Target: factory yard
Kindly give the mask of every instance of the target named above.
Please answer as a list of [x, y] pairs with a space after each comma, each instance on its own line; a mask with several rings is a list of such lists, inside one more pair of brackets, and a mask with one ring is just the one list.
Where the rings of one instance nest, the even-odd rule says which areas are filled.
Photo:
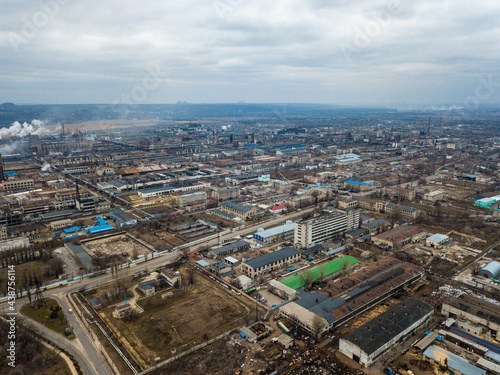
[[127, 234], [121, 234], [113, 236], [85, 242], [87, 248], [90, 256], [94, 257], [99, 256], [111, 256], [120, 255], [130, 259], [136, 258], [139, 256], [143, 256], [152, 253], [150, 249]]
[[[105, 313], [111, 323], [129, 345], [135, 349], [146, 363], [154, 364], [157, 357], [163, 360], [185, 351], [192, 347], [245, 324], [256, 316], [255, 305], [245, 297], [236, 295], [199, 272], [195, 271], [193, 277], [194, 284], [190, 284], [190, 271], [184, 266], [180, 269], [183, 279], [183, 286], [168, 293], [160, 292], [152, 296], [140, 300], [135, 304], [145, 311], [137, 314], [127, 319], [119, 319], [112, 317], [112, 309], [106, 309]], [[262, 315], [263, 311], [260, 307], [257, 314]]]

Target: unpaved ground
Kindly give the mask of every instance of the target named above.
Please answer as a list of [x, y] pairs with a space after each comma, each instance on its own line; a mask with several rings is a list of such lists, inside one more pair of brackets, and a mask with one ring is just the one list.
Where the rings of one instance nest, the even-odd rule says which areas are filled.
[[111, 322], [140, 354], [146, 362], [154, 363], [154, 358], [159, 357], [163, 360], [173, 355], [187, 350], [190, 346], [199, 344], [230, 330], [239, 327], [245, 323], [249, 314], [254, 314], [255, 307], [251, 305], [251, 301], [245, 300], [243, 304], [238, 297], [198, 272], [195, 272], [194, 286], [187, 286], [189, 279], [185, 271], [182, 271], [185, 286], [180, 289], [173, 290], [174, 296], [167, 299], [161, 299], [161, 293], [139, 301], [139, 305], [144, 309], [144, 313], [138, 314], [135, 318], [128, 320], [111, 318], [111, 310], [105, 310]]
[[109, 255], [119, 255], [126, 254], [127, 257], [131, 257], [134, 255], [139, 256], [152, 253], [152, 252], [146, 247], [128, 236], [124, 234], [107, 238], [86, 242], [85, 245], [89, 250], [91, 256], [96, 254]]

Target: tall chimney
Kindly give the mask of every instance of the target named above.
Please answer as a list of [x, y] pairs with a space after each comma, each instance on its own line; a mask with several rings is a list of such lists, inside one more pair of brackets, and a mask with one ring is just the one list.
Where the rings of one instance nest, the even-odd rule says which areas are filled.
[[4, 181], [5, 177], [4, 174], [4, 168], [3, 163], [2, 156], [0, 153], [0, 181]]

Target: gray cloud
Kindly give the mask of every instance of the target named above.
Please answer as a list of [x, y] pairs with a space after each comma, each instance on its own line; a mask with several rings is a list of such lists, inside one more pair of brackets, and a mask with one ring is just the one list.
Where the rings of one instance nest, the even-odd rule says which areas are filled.
[[[410, 103], [462, 103], [466, 97], [474, 94], [480, 76], [492, 75], [495, 82], [500, 82], [498, 63], [500, 55], [499, 31], [500, 2], [483, 0], [480, 6], [467, 0], [362, 0], [358, 1], [282, 0], [267, 2], [260, 0], [185, 0], [181, 2], [114, 0], [103, 1], [51, 0], [3, 0], [0, 18], [0, 101], [43, 103], [111, 103], [140, 85], [152, 65], [159, 64], [161, 84], [148, 92], [142, 103], [163, 103], [185, 100], [192, 102], [315, 102], [352, 105]], [[500, 100], [500, 86], [484, 102], [496, 103]]]

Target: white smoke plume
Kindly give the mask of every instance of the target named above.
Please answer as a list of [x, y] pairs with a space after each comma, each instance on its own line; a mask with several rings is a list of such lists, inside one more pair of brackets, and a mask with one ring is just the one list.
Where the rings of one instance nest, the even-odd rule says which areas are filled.
[[41, 168], [42, 173], [43, 172], [46, 172], [50, 170], [51, 166], [49, 163], [45, 162]]
[[22, 124], [17, 121], [13, 123], [9, 128], [0, 128], [0, 139], [7, 137], [24, 137], [31, 134], [36, 135], [41, 135], [50, 133], [52, 131], [45, 127], [46, 122], [35, 119], [29, 123], [25, 122]]
[[4, 155], [8, 154], [12, 154], [17, 152], [20, 148], [20, 142], [13, 142], [13, 143], [2, 145], [0, 145], [0, 154]]

